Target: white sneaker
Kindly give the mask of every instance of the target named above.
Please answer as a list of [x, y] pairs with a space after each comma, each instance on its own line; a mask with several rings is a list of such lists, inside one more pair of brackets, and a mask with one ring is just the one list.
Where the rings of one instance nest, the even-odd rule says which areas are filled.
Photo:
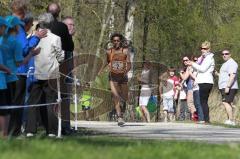
[[224, 123], [224, 124], [234, 126], [236, 126], [236, 123], [235, 122], [230, 120], [226, 120]]
[[56, 137], [56, 135], [54, 134], [48, 134], [48, 137]]
[[236, 126], [236, 123], [233, 121], [229, 121], [231, 122], [230, 125], [232, 126]]
[[231, 121], [230, 120], [226, 120], [224, 123], [224, 124], [229, 125], [231, 125]]
[[120, 126], [124, 125], [124, 121], [123, 118], [119, 117], [117, 121], [118, 122], [118, 126]]
[[168, 122], [168, 118], [166, 116], [164, 119], [164, 122]]
[[201, 124], [205, 124], [205, 121], [199, 121], [196, 123]]
[[28, 133], [27, 132], [26, 137], [33, 137], [35, 135], [32, 133]]

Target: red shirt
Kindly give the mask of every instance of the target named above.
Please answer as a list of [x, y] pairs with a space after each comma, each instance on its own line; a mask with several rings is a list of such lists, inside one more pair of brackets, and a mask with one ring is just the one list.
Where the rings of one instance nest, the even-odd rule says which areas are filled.
[[173, 87], [174, 91], [174, 95], [176, 92], [176, 86], [180, 83], [180, 79], [176, 76], [175, 75], [169, 78], [174, 81], [174, 89]]

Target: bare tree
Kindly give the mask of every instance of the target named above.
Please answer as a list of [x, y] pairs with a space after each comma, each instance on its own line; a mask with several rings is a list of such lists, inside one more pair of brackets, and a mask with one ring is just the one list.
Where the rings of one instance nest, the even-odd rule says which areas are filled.
[[[114, 7], [115, 6], [114, 3], [116, 1], [112, 0], [105, 0], [104, 7], [102, 23], [101, 30], [97, 46], [96, 53], [95, 55], [98, 57], [100, 57], [100, 51], [102, 47], [104, 35], [106, 30], [107, 26], [108, 25], [113, 13]], [[92, 68], [92, 71], [91, 80], [94, 80], [96, 76], [97, 72], [97, 68], [99, 68], [99, 65], [98, 67], [94, 61], [94, 64]], [[109, 5], [111, 1], [110, 9], [108, 10], [108, 5], [109, 7]], [[106, 11], [110, 11], [108, 12]]]
[[[126, 2], [125, 19], [125, 37], [129, 44], [130, 48], [129, 47], [131, 55], [130, 59], [131, 61], [132, 63], [134, 59], [134, 50], [132, 45], [133, 43], [134, 24], [134, 17], [136, 9], [136, 1], [134, 0], [129, 0]], [[128, 74], [128, 78], [131, 79], [133, 75], [133, 67], [132, 67]]]

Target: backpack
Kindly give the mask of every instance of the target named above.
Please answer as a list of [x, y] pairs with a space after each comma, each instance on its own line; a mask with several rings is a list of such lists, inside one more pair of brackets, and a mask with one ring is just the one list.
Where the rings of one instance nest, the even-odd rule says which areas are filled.
[[114, 53], [116, 52], [112, 49], [111, 48], [110, 59], [110, 71], [111, 73], [120, 74], [125, 72], [126, 71], [127, 59], [127, 54], [123, 53], [123, 49], [122, 48], [122, 53]]
[[151, 112], [155, 112], [157, 108], [157, 96], [150, 95], [152, 96], [150, 97], [147, 105], [147, 108], [150, 113]]

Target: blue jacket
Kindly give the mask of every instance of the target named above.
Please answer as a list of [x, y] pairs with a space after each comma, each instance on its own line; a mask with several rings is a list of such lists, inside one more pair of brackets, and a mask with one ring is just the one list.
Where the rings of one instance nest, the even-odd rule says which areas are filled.
[[[32, 36], [28, 38], [27, 39], [27, 34], [24, 28], [24, 26], [20, 26], [19, 29], [17, 36], [17, 40], [18, 38], [20, 42], [21, 41], [23, 52], [23, 56], [26, 57], [32, 48], [36, 47], [40, 40], [37, 36]], [[18, 66], [18, 71], [16, 72], [21, 73], [27, 73], [28, 69], [28, 66], [27, 65], [23, 65], [19, 67]]]
[[[6, 78], [6, 74], [1, 71], [0, 72], [0, 90], [7, 89]], [[5, 64], [3, 62], [2, 53], [1, 44], [1, 40], [0, 42], [0, 63], [1, 65]]]

